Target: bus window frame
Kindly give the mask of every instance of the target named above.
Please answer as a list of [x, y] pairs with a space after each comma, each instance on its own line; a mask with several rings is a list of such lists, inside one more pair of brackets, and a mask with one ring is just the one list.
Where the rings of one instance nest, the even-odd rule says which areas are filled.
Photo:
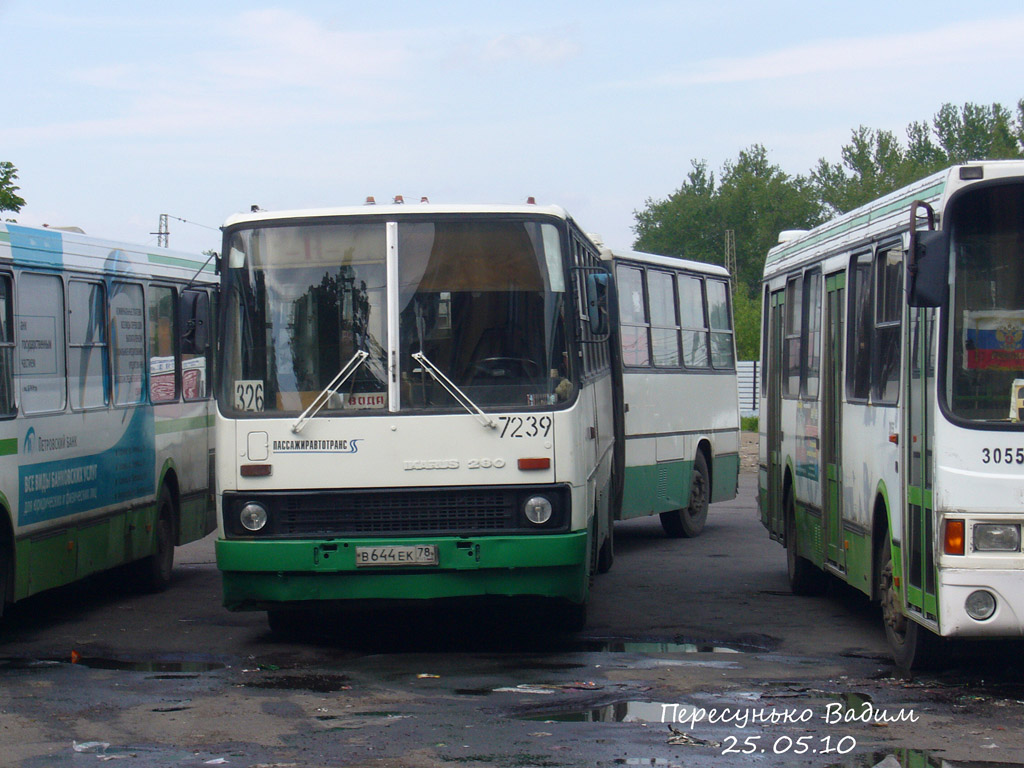
[[[824, 284], [820, 265], [805, 270], [803, 278], [800, 375], [800, 399], [815, 401], [819, 398], [821, 373], [823, 320], [822, 316]], [[809, 385], [811, 379], [810, 353], [813, 349], [816, 353], [816, 365], [814, 369], [815, 389], [811, 391]], [[816, 323], [812, 333], [811, 322], [812, 316]]]
[[[874, 312], [874, 270], [875, 252], [873, 246], [856, 250], [850, 256], [847, 272], [848, 294], [847, 299], [845, 396], [848, 403], [865, 404], [870, 402], [872, 382], [871, 375], [872, 371]], [[857, 276], [862, 272], [866, 272], [868, 291], [867, 305], [863, 314], [858, 314], [857, 305], [861, 283]], [[857, 382], [858, 363], [867, 367], [863, 396], [857, 394], [856, 386]], [[866, 317], [867, 331], [862, 348], [858, 350], [858, 324], [864, 324]]]
[[[180, 342], [179, 340], [180, 286], [158, 280], [148, 281], [145, 288], [146, 353], [146, 374], [147, 400], [151, 405], [158, 406], [181, 402], [182, 398]], [[173, 397], [157, 400], [153, 398], [153, 388], [152, 359], [163, 356], [154, 354], [155, 351], [152, 346], [151, 323], [152, 317], [150, 297], [154, 290], [170, 290], [172, 305], [169, 316], [171, 321], [170, 340], [172, 350], [174, 391]]]
[[[785, 287], [785, 298], [783, 324], [783, 340], [782, 359], [783, 363], [781, 395], [785, 399], [799, 399], [801, 395], [801, 386], [803, 366], [802, 354], [802, 332], [804, 320], [803, 302], [804, 296], [804, 272], [787, 276]], [[795, 382], [794, 388], [792, 360], [795, 356], [796, 367]]]
[[[89, 412], [110, 409], [112, 399], [110, 373], [110, 340], [108, 291], [104, 280], [71, 272], [65, 282], [65, 310], [66, 324], [65, 341], [66, 373], [69, 409], [73, 412]], [[72, 350], [94, 349], [98, 347], [103, 349], [101, 378], [102, 396], [102, 404], [84, 405], [74, 401], [71, 370], [72, 366]], [[98, 318], [102, 326], [102, 341], [92, 343], [75, 341], [73, 330], [77, 328], [75, 314], [77, 310], [72, 307], [72, 292], [75, 285], [87, 285], [97, 287], [100, 293], [100, 312]]]
[[[904, 274], [906, 256], [901, 237], [881, 241], [876, 245], [873, 261], [873, 312], [870, 390], [871, 402], [881, 405], [898, 405], [899, 399], [902, 365], [903, 331], [903, 318], [906, 298], [903, 274]], [[885, 255], [895, 251], [900, 253], [900, 264], [893, 272], [897, 277], [898, 283], [891, 295], [898, 300], [895, 319], [880, 320], [883, 300], [880, 283], [885, 277], [881, 262]], [[896, 338], [895, 399], [883, 398], [881, 374], [881, 331], [891, 332]]]
[[16, 286], [13, 272], [7, 271], [0, 271], [0, 282], [5, 283], [7, 300], [6, 311], [0, 321], [0, 331], [6, 327], [8, 338], [4, 339], [0, 332], [0, 356], [6, 354], [8, 358], [7, 370], [0, 369], [0, 377], [6, 377], [6, 386], [10, 396], [9, 409], [0, 401], [0, 420], [16, 419], [19, 414], [19, 400], [16, 395], [17, 391], [15, 384], [16, 376], [15, 364], [17, 355], [16, 335], [15, 331], [17, 312], [15, 304], [16, 298]]

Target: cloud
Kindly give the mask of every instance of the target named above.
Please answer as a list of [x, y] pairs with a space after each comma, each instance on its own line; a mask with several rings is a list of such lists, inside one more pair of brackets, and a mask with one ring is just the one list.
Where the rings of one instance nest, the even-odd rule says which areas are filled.
[[651, 78], [644, 85], [650, 87], [747, 83], [811, 76], [857, 74], [873, 71], [902, 70], [906, 72], [908, 88], [915, 72], [928, 77], [938, 64], [977, 63], [1011, 59], [1019, 61], [1021, 56], [1020, 42], [1024, 35], [1024, 15], [962, 23], [909, 33], [854, 38], [822, 40], [753, 56], [707, 59], [686, 70]]
[[581, 48], [577, 43], [564, 37], [533, 35], [501, 35], [486, 42], [481, 52], [481, 57], [484, 61], [526, 63], [536, 65], [545, 65], [560, 64], [579, 56]]

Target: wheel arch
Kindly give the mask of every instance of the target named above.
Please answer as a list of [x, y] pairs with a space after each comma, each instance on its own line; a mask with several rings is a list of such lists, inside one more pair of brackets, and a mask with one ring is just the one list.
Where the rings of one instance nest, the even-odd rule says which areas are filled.
[[[879, 580], [881, 565], [879, 554], [884, 546], [891, 546], [890, 533], [893, 529], [891, 522], [891, 507], [889, 500], [888, 491], [884, 481], [880, 481], [876, 490], [872, 509], [871, 528], [871, 600], [880, 600], [879, 589]], [[901, 570], [897, 558], [893, 557], [893, 566], [897, 573]]]

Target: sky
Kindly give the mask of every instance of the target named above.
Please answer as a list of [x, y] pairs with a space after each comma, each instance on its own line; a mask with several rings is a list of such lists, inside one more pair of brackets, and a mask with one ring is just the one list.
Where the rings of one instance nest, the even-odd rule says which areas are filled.
[[838, 163], [842, 147], [859, 124], [904, 135], [910, 121], [930, 121], [943, 102], [1015, 105], [1024, 95], [1024, 9], [1020, 1], [935, 2], [758, 0], [589, 2], [351, 2], [339, 0], [252, 3], [181, 0], [169, 3], [0, 0], [0, 160], [15, 164], [24, 208], [12, 218], [25, 225], [77, 226], [98, 237], [155, 245], [160, 214], [169, 215], [170, 248], [187, 251], [220, 250], [219, 228], [228, 216], [256, 205], [271, 210], [362, 204], [366, 197], [447, 203], [538, 203], [563, 205], [582, 227], [617, 248], [632, 245], [634, 213], [678, 190], [696, 159], [716, 170], [754, 143], [766, 146], [770, 160], [789, 174], [807, 174], [821, 157]]

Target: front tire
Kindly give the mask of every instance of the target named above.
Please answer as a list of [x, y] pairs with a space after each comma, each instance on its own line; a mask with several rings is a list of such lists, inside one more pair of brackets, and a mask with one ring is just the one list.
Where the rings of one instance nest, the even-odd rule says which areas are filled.
[[664, 531], [669, 538], [694, 538], [702, 532], [707, 519], [711, 489], [710, 474], [703, 451], [698, 451], [695, 458], [691, 482], [689, 502], [686, 508], [663, 513], [659, 516]]
[[877, 559], [879, 564], [878, 589], [886, 638], [894, 661], [899, 668], [906, 671], [933, 668], [938, 662], [941, 639], [926, 628], [906, 616], [902, 609], [902, 600], [894, 582], [890, 542], [883, 537]]

